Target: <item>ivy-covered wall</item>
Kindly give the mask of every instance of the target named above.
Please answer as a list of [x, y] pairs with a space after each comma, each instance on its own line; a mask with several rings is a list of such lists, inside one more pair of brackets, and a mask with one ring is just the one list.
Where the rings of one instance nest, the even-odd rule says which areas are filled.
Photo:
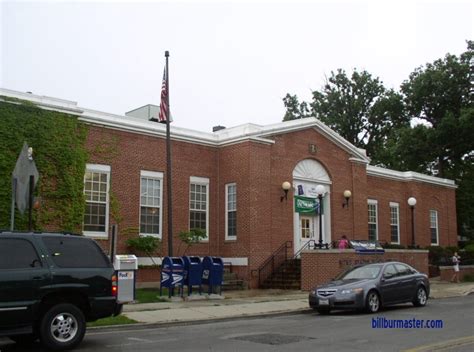
[[[85, 146], [85, 142], [87, 134], [87, 126], [79, 121], [76, 116], [58, 112], [45, 110], [37, 107], [31, 103], [0, 96], [0, 127], [0, 229], [10, 229], [12, 174], [24, 141], [34, 149], [33, 155], [40, 177], [34, 195], [41, 198], [40, 208], [33, 211], [34, 230], [67, 231], [81, 232], [85, 203], [83, 192], [83, 181], [86, 163], [88, 155]], [[28, 226], [27, 211], [22, 217], [16, 208], [15, 230], [26, 230]]]

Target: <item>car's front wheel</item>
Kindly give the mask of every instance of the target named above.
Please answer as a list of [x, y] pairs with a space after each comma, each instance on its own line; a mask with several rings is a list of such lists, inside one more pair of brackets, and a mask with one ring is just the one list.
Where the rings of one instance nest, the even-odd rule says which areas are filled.
[[413, 301], [414, 306], [419, 307], [425, 306], [427, 302], [428, 297], [427, 296], [426, 290], [423, 286], [419, 286], [416, 292], [416, 295]]
[[71, 349], [78, 345], [83, 339], [86, 329], [86, 325], [84, 316], [81, 310], [74, 305], [66, 303], [54, 306], [47, 311], [43, 317], [40, 324], [40, 338], [42, 343], [48, 348], [54, 350]]
[[376, 291], [372, 290], [367, 294], [365, 308], [368, 313], [377, 313], [380, 308], [380, 299], [378, 294]]

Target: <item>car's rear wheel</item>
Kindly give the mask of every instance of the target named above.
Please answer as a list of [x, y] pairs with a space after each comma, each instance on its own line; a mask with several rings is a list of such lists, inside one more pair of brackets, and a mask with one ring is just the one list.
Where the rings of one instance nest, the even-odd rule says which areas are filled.
[[71, 349], [78, 345], [82, 340], [84, 336], [86, 328], [85, 319], [81, 310], [74, 305], [66, 303], [54, 306], [47, 311], [43, 317], [40, 324], [40, 334], [41, 342], [48, 348], [54, 350]]
[[330, 308], [316, 308], [317, 312], [322, 315], [326, 315], [330, 314]]
[[376, 291], [372, 290], [367, 294], [365, 308], [368, 313], [377, 313], [380, 308], [380, 299], [378, 294]]
[[416, 295], [413, 301], [414, 306], [419, 307], [425, 306], [427, 302], [428, 297], [427, 296], [426, 290], [423, 286], [419, 286], [416, 292]]

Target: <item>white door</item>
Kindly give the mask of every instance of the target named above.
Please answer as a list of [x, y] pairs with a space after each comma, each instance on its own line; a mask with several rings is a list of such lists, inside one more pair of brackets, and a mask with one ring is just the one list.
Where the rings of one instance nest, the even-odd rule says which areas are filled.
[[299, 243], [294, 250], [298, 251], [304, 246], [305, 246], [308, 241], [316, 239], [315, 238], [315, 216], [301, 215], [300, 214], [299, 221]]

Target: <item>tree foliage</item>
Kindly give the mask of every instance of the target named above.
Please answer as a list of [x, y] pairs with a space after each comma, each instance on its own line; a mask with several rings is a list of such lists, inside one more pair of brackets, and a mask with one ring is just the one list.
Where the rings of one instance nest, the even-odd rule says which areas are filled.
[[437, 168], [432, 172], [441, 177], [457, 177], [457, 164], [467, 157], [472, 159], [474, 147], [474, 130], [472, 82], [472, 70], [471, 61], [473, 57], [473, 42], [468, 42], [468, 50], [459, 57], [449, 54], [443, 58], [416, 69], [402, 85], [401, 90], [404, 95], [404, 101], [410, 116], [425, 122], [429, 127], [428, 132], [430, 144], [436, 158], [435, 163]]
[[366, 71], [359, 72], [355, 69], [349, 77], [344, 70], [340, 69], [332, 73], [320, 91], [314, 91], [312, 101], [309, 105], [304, 102], [300, 104], [296, 96], [287, 95], [283, 100], [287, 111], [283, 120], [290, 120], [312, 116], [319, 119], [357, 147], [366, 149], [368, 155], [378, 164], [381, 160], [379, 153], [390, 138], [394, 130], [408, 125], [409, 121], [404, 112], [404, 107], [401, 95], [391, 90], [387, 90], [379, 79], [374, 77]]

